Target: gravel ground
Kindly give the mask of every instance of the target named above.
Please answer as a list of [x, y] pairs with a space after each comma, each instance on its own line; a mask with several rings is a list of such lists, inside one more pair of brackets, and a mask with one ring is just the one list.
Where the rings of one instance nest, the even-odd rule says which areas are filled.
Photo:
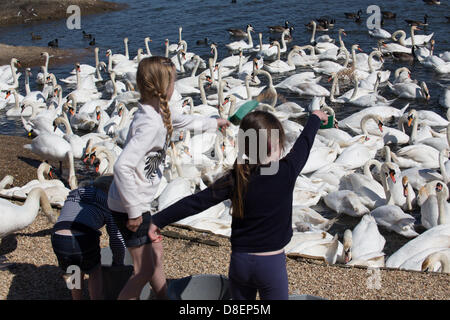
[[[450, 275], [445, 274], [384, 270], [380, 270], [381, 289], [369, 289], [367, 283], [373, 276], [368, 270], [360, 268], [349, 268], [337, 265], [329, 266], [320, 261], [300, 258], [287, 258], [290, 294], [307, 294], [319, 296], [329, 299], [450, 299]], [[0, 300], [7, 299], [70, 299], [69, 291], [67, 290], [50, 243], [50, 232], [51, 226], [43, 215], [39, 214], [35, 221], [26, 229], [2, 239], [0, 243], [0, 256], [5, 255], [11, 265], [7, 268], [0, 270]], [[187, 237], [196, 238], [196, 241], [179, 239], [166, 236], [164, 240], [165, 256], [165, 271], [169, 279], [180, 278], [190, 275], [206, 273], [227, 275], [230, 251], [229, 241], [225, 238], [172, 226], [165, 229]], [[39, 165], [38, 157], [24, 150], [22, 145], [31, 141], [25, 138], [0, 136], [0, 144], [4, 151], [7, 147], [8, 152], [0, 152], [0, 177], [11, 173], [16, 179], [17, 185], [21, 185], [36, 177], [35, 168]], [[101, 243], [102, 247], [109, 245], [104, 231]]]

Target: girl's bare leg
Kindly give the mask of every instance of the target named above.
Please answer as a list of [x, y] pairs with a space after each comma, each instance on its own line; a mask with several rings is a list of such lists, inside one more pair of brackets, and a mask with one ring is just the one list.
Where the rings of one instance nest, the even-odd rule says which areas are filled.
[[132, 247], [128, 248], [128, 249], [133, 260], [134, 269], [134, 273], [125, 285], [120, 294], [118, 298], [120, 300], [134, 300], [138, 299], [142, 290], [146, 283], [152, 279], [154, 272], [154, 266], [152, 250], [152, 243], [137, 247]]
[[152, 288], [156, 295], [158, 299], [167, 299], [167, 289], [166, 278], [163, 266], [163, 249], [162, 242], [155, 243], [155, 241], [152, 245], [152, 249], [154, 265], [154, 271], [153, 276], [151, 280], [151, 284]]
[[75, 289], [71, 289], [72, 299], [75, 300], [82, 300], [83, 298], [83, 286], [84, 282], [85, 274], [81, 272], [80, 275], [80, 287], [79, 289], [73, 288]]

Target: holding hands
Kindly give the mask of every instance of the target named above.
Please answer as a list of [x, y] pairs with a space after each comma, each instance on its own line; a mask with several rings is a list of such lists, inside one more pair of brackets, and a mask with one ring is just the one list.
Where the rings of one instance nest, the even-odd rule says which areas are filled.
[[149, 229], [148, 233], [149, 237], [152, 242], [157, 243], [162, 242], [163, 238], [160, 230], [156, 225], [152, 224], [151, 223]]

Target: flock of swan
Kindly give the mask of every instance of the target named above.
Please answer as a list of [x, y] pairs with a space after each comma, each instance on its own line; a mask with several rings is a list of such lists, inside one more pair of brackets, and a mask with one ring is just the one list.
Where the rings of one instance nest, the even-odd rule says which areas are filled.
[[[450, 246], [450, 208], [448, 203], [450, 119], [450, 88], [444, 88], [439, 103], [447, 111], [447, 119], [432, 111], [410, 109], [406, 100], [427, 101], [431, 97], [425, 82], [417, 80], [406, 67], [397, 69], [393, 75], [383, 67], [385, 57], [402, 53], [413, 55], [417, 61], [438, 74], [450, 72], [450, 52], [435, 55], [433, 35], [415, 35], [416, 27], [411, 27], [409, 39], [403, 30], [390, 34], [381, 29], [369, 31], [372, 37], [380, 38], [372, 52], [364, 54], [356, 43], [347, 48], [344, 42], [345, 30], [340, 29], [337, 41], [327, 36], [316, 37], [316, 22], [312, 21], [311, 43], [288, 47], [285, 39], [291, 29], [281, 27], [281, 40], [266, 44], [259, 32], [259, 44], [252, 43], [253, 26], [249, 25], [243, 33], [246, 38], [225, 45], [232, 54], [219, 61], [217, 44], [211, 43], [211, 57], [204, 59], [190, 51], [179, 27], [179, 40], [174, 45], [165, 40], [165, 55], [172, 59], [180, 76], [170, 103], [172, 112], [215, 117], [229, 117], [244, 103], [266, 92], [271, 99], [257, 108], [272, 112], [280, 119], [287, 134], [287, 153], [303, 128], [297, 119], [304, 117], [312, 110], [322, 109], [331, 115], [336, 115], [332, 106], [347, 105], [358, 106], [360, 110], [343, 119], [336, 119], [335, 127], [319, 130], [306, 165], [296, 182], [293, 198], [293, 238], [286, 248], [286, 254], [324, 259], [329, 264], [340, 263], [352, 265], [449, 272]], [[42, 90], [30, 91], [31, 70], [23, 69], [25, 93], [20, 95], [20, 62], [12, 57], [10, 65], [0, 66], [0, 109], [7, 108], [6, 117], [20, 117], [24, 128], [33, 139], [25, 148], [47, 160], [64, 162], [66, 183], [43, 177], [52, 170], [46, 162], [38, 168], [38, 178], [21, 187], [7, 188], [12, 182], [12, 176], [5, 177], [0, 184], [1, 196], [27, 200], [22, 207], [0, 198], [0, 238], [21, 229], [34, 221], [41, 203], [50, 220], [55, 221], [49, 203], [61, 206], [70, 189], [79, 187], [74, 162], [81, 161], [94, 166], [99, 175], [113, 174], [113, 163], [121, 153], [140, 95], [135, 91], [137, 66], [141, 59], [151, 55], [149, 38], [144, 39], [145, 51], [139, 48], [136, 57], [131, 57], [125, 37], [125, 54], [105, 52], [107, 63], [100, 61], [99, 48], [95, 49], [95, 65], [77, 64], [66, 78], [57, 79], [49, 67], [50, 55], [44, 52], [45, 63], [35, 78]], [[237, 156], [237, 126], [231, 125], [226, 131], [197, 134], [181, 131], [174, 133], [175, 149], [169, 149], [163, 178], [156, 196], [158, 210], [163, 209], [181, 198], [204, 188], [232, 166]], [[178, 222], [179, 224], [225, 236], [231, 236], [230, 202], [223, 202], [201, 213]], [[379, 231], [381, 227], [411, 240], [387, 258], [384, 251], [386, 240]], [[345, 231], [342, 243], [328, 231], [343, 214], [360, 219], [356, 227]], [[289, 100], [279, 104], [278, 91], [291, 93], [311, 98], [310, 105], [303, 107]], [[379, 89], [383, 85], [394, 95], [406, 101], [401, 109], [392, 106], [393, 101], [381, 96]], [[338, 216], [328, 220], [312, 208], [321, 201]], [[323, 86], [322, 77], [333, 83], [330, 90]], [[276, 75], [285, 75], [282, 81], [275, 84], [272, 77]], [[419, 222], [409, 212], [420, 210]], [[427, 231], [420, 234], [415, 230], [419, 224]], [[205, 86], [216, 93], [207, 96]]]

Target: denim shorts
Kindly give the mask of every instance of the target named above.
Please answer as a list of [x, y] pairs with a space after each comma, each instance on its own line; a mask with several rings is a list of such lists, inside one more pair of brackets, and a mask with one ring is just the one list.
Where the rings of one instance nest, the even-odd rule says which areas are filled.
[[139, 247], [143, 245], [151, 243], [151, 240], [148, 235], [149, 228], [152, 220], [150, 212], [146, 212], [142, 214], [142, 223], [135, 232], [133, 232], [127, 228], [128, 214], [119, 212], [112, 211], [112, 215], [114, 219], [116, 224], [120, 231], [125, 242], [126, 248], [133, 247]]
[[75, 236], [71, 235], [60, 235], [52, 232], [51, 239], [54, 252], [57, 257], [60, 268], [65, 272], [67, 272], [68, 267], [74, 265], [79, 267], [82, 272], [88, 274], [94, 270], [101, 262], [100, 243], [100, 237], [88, 234], [78, 235]]

